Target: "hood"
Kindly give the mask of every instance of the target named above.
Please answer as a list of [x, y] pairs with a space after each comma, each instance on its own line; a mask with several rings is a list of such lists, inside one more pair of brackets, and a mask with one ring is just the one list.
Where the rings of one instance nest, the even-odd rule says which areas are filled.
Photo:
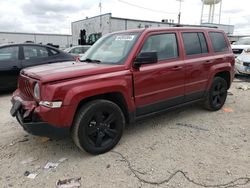
[[39, 80], [43, 82], [47, 82], [56, 81], [60, 80], [73, 78], [78, 77], [87, 76], [105, 73], [117, 71], [122, 70], [124, 70], [124, 65], [118, 65], [102, 64], [90, 63], [76, 62], [73, 61], [69, 62], [55, 63], [42, 65], [26, 68], [21, 71], [21, 73], [29, 77]]
[[244, 62], [250, 62], [250, 53], [248, 52], [244, 52], [243, 50], [243, 53], [238, 56], [237, 59], [238, 59]]

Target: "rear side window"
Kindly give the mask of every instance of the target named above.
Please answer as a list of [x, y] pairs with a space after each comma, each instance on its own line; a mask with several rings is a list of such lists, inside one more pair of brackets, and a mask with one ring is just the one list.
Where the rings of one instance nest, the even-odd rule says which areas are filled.
[[168, 34], [163, 34], [153, 35], [148, 38], [144, 44], [141, 50], [141, 52], [149, 52], [153, 51], [157, 52], [158, 58], [158, 60], [163, 60], [170, 59], [178, 57], [178, 47], [176, 37], [177, 36], [173, 33], [166, 33]]
[[214, 52], [221, 52], [226, 51], [228, 50], [228, 46], [223, 33], [217, 32], [209, 32], [209, 35], [211, 39], [213, 48], [214, 50]]
[[189, 32], [187, 33], [182, 33], [182, 37], [183, 37], [185, 51], [186, 55], [192, 55], [199, 54], [208, 53], [207, 43], [206, 42], [204, 34], [201, 32]]
[[0, 49], [0, 61], [14, 61], [18, 60], [18, 46], [12, 46], [10, 47], [5, 47]]

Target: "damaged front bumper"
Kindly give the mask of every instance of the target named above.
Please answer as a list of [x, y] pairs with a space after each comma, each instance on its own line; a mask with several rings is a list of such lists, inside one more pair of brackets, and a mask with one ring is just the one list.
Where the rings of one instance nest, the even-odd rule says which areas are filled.
[[[41, 107], [34, 101], [25, 101], [21, 98], [18, 96], [13, 96], [11, 101], [12, 103], [12, 107], [10, 111], [11, 115], [16, 118], [19, 123], [23, 128], [26, 131], [31, 134], [39, 136], [44, 136], [52, 138], [61, 138], [69, 136], [70, 128], [68, 127], [56, 127], [51, 125], [46, 122], [42, 121], [38, 114], [36, 113], [36, 109]], [[42, 107], [45, 108], [47, 107]]]

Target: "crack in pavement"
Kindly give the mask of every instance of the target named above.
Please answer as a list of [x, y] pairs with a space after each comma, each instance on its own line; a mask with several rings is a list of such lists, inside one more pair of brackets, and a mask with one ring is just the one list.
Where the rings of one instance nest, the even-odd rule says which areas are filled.
[[207, 129], [196, 126], [192, 125], [193, 124], [180, 123], [176, 123], [176, 125], [180, 126], [194, 129], [202, 131], [210, 131]]
[[201, 187], [222, 188], [236, 187], [242, 185], [248, 185], [246, 184], [250, 183], [250, 178], [246, 177], [240, 177], [226, 183], [216, 184], [208, 184], [197, 182], [189, 177], [187, 174], [188, 173], [181, 170], [178, 170], [174, 172], [167, 178], [160, 181], [150, 181], [143, 178], [138, 175], [138, 173], [142, 174], [146, 174], [144, 173], [142, 173], [132, 167], [130, 162], [124, 155], [119, 152], [115, 151], [109, 151], [121, 157], [122, 161], [126, 162], [127, 165], [129, 169], [139, 181], [148, 184], [155, 185], [159, 185], [163, 184], [168, 183], [178, 174], [180, 174], [189, 182], [196, 185]]

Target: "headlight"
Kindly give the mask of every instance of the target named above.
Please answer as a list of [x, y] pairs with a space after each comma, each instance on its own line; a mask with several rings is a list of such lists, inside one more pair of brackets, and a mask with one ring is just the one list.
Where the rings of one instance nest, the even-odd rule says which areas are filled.
[[51, 101], [53, 102], [49, 101], [40, 101], [39, 104], [40, 105], [50, 108], [60, 108], [62, 105], [62, 101]]
[[36, 83], [34, 87], [34, 97], [39, 100], [40, 98], [40, 88], [38, 83]]
[[243, 65], [243, 61], [242, 61], [238, 59], [237, 58], [235, 62], [240, 65]]

